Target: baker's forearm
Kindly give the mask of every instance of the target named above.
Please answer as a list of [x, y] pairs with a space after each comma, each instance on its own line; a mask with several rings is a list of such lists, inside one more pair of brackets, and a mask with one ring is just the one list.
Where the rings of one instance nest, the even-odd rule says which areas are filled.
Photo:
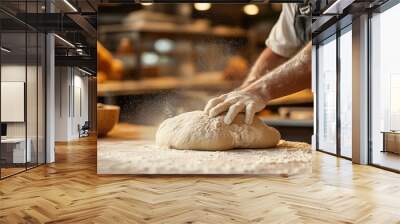
[[210, 117], [214, 117], [226, 111], [223, 121], [227, 124], [231, 124], [236, 116], [241, 112], [245, 112], [245, 123], [251, 124], [255, 114], [265, 108], [269, 100], [290, 94], [309, 87], [311, 86], [311, 42], [305, 48], [300, 51], [297, 55], [285, 63], [275, 69], [267, 75], [265, 75], [246, 87], [231, 92], [214, 98], [209, 101], [208, 102], [204, 110]]
[[254, 82], [261, 77], [274, 69], [286, 61], [287, 61], [287, 58], [281, 56], [275, 53], [269, 48], [265, 48], [263, 52], [260, 55], [251, 69], [248, 76], [247, 77], [243, 83], [240, 88], [243, 88], [249, 85]]
[[294, 57], [285, 63], [281, 65], [266, 75], [249, 85], [242, 90], [260, 95], [263, 99], [267, 101], [280, 97], [288, 95], [307, 88], [310, 88], [311, 84], [311, 43], [309, 43]]

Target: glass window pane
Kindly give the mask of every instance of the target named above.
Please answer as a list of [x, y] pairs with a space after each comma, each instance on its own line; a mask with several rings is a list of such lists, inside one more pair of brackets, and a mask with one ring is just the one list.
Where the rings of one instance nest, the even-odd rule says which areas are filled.
[[400, 44], [398, 41], [400, 38], [400, 32], [393, 27], [398, 27], [398, 21], [400, 21], [400, 4], [399, 4], [380, 14], [374, 15], [371, 19], [371, 23], [372, 35], [371, 39], [372, 43], [371, 56], [372, 61], [371, 88], [371, 119], [372, 123], [371, 127], [372, 141], [372, 162], [376, 164], [394, 169], [400, 170], [400, 103], [399, 99], [400, 91], [400, 64], [398, 58], [398, 52], [400, 52]]
[[332, 153], [336, 153], [336, 73], [336, 41], [335, 39], [319, 46], [318, 51], [318, 106], [318, 149]]
[[46, 57], [45, 48], [45, 35], [40, 33], [39, 32], [38, 39], [39, 37], [38, 46], [38, 79], [37, 77], [38, 85], [38, 147], [38, 164], [42, 164], [45, 163], [45, 61]]
[[340, 145], [341, 155], [351, 158], [352, 156], [352, 34], [351, 30], [341, 35], [340, 40], [340, 104], [340, 128]]
[[37, 65], [38, 61], [38, 48], [37, 50], [38, 42], [38, 37], [36, 32], [28, 32], [27, 35], [28, 58], [27, 65], [27, 78], [26, 82], [27, 90], [27, 97], [26, 101], [27, 105], [27, 139], [31, 151], [30, 156], [30, 160], [28, 164], [28, 168], [33, 167], [37, 165], [37, 160], [38, 156], [37, 151], [37, 143], [38, 121], [37, 117], [38, 115], [37, 111], [38, 97], [38, 90], [37, 85], [38, 77], [38, 69]]
[[2, 135], [1, 144], [2, 178], [25, 170], [25, 163], [30, 161], [30, 144], [26, 140], [25, 98], [26, 84], [26, 32], [21, 32], [17, 33], [11, 32], [1, 33], [1, 44], [2, 48], [7, 50], [1, 50], [1, 111]]
[[[1, 58], [0, 62], [1, 68], [1, 93], [2, 93], [0, 110], [2, 115], [1, 120], [2, 138], [0, 146], [0, 156], [1, 178], [8, 176], [45, 162], [45, 76], [44, 72], [45, 58], [45, 35], [38, 32], [32, 28], [27, 27], [24, 23], [13, 18], [0, 11], [0, 32]], [[23, 17], [25, 12], [30, 13], [39, 13], [44, 12], [45, 1], [24, 1], [0, 1], [0, 7], [19, 16]], [[34, 16], [30, 19], [36, 19], [39, 17]]]

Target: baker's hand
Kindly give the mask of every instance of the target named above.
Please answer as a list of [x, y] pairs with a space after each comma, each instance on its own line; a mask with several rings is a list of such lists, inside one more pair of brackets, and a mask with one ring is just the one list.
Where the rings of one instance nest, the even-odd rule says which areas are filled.
[[255, 113], [260, 111], [266, 107], [266, 101], [262, 99], [258, 94], [247, 91], [241, 90], [237, 90], [214, 98], [209, 101], [208, 102], [204, 110], [210, 117], [214, 117], [222, 113], [227, 111], [223, 121], [227, 124], [231, 124], [236, 116], [241, 112], [245, 113], [245, 124], [251, 124], [253, 120]]

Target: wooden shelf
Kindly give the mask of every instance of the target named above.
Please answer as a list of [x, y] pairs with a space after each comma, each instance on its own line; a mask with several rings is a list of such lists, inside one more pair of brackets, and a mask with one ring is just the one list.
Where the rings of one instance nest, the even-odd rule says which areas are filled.
[[[208, 90], [227, 91], [231, 91], [235, 88], [240, 85], [240, 82], [230, 81], [222, 79], [222, 74], [215, 74], [211, 75], [196, 75], [192, 78], [182, 79], [184, 78], [166, 77], [151, 78], [140, 80], [107, 81], [103, 83], [98, 84], [98, 96], [111, 96], [134, 95], [146, 94], [178, 89], [187, 90]], [[313, 96], [311, 91], [308, 89], [290, 95], [273, 100], [267, 104], [269, 106], [273, 106], [297, 104], [312, 103], [313, 101]]]
[[119, 123], [115, 125], [115, 126], [108, 134], [108, 135], [101, 138], [99, 139], [116, 140], [154, 140], [155, 134], [158, 128], [157, 126], [139, 125], [135, 124], [123, 123]]
[[155, 93], [163, 91], [180, 89], [191, 90], [208, 90], [229, 91], [237, 87], [240, 83], [232, 81], [225, 80], [222, 78], [222, 74], [214, 74], [210, 75], [196, 75], [191, 78], [182, 79], [184, 78], [166, 77], [151, 78], [140, 80], [109, 81], [98, 84], [98, 96], [108, 96], [131, 95], [135, 95], [151, 93]]
[[159, 24], [153, 23], [131, 23], [133, 24], [121, 25], [110, 25], [102, 26], [99, 30], [99, 34], [114, 33], [123, 33], [132, 32], [145, 33], [177, 35], [194, 36], [212, 36], [226, 38], [247, 38], [247, 31], [239, 28], [214, 28], [212, 27], [204, 29], [200, 29], [194, 26], [188, 25], [184, 25], [180, 26], [173, 24], [167, 24], [167, 25], [163, 23]]

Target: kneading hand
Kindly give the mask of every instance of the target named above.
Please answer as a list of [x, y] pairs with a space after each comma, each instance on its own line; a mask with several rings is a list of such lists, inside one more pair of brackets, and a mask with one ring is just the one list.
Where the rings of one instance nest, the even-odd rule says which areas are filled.
[[236, 116], [241, 112], [245, 112], [245, 124], [251, 124], [255, 113], [260, 111], [265, 108], [266, 102], [261, 97], [256, 94], [246, 91], [241, 90], [237, 90], [220, 96], [212, 99], [208, 102], [204, 110], [210, 117], [214, 117], [226, 111], [227, 111], [223, 121], [227, 124], [231, 124]]

